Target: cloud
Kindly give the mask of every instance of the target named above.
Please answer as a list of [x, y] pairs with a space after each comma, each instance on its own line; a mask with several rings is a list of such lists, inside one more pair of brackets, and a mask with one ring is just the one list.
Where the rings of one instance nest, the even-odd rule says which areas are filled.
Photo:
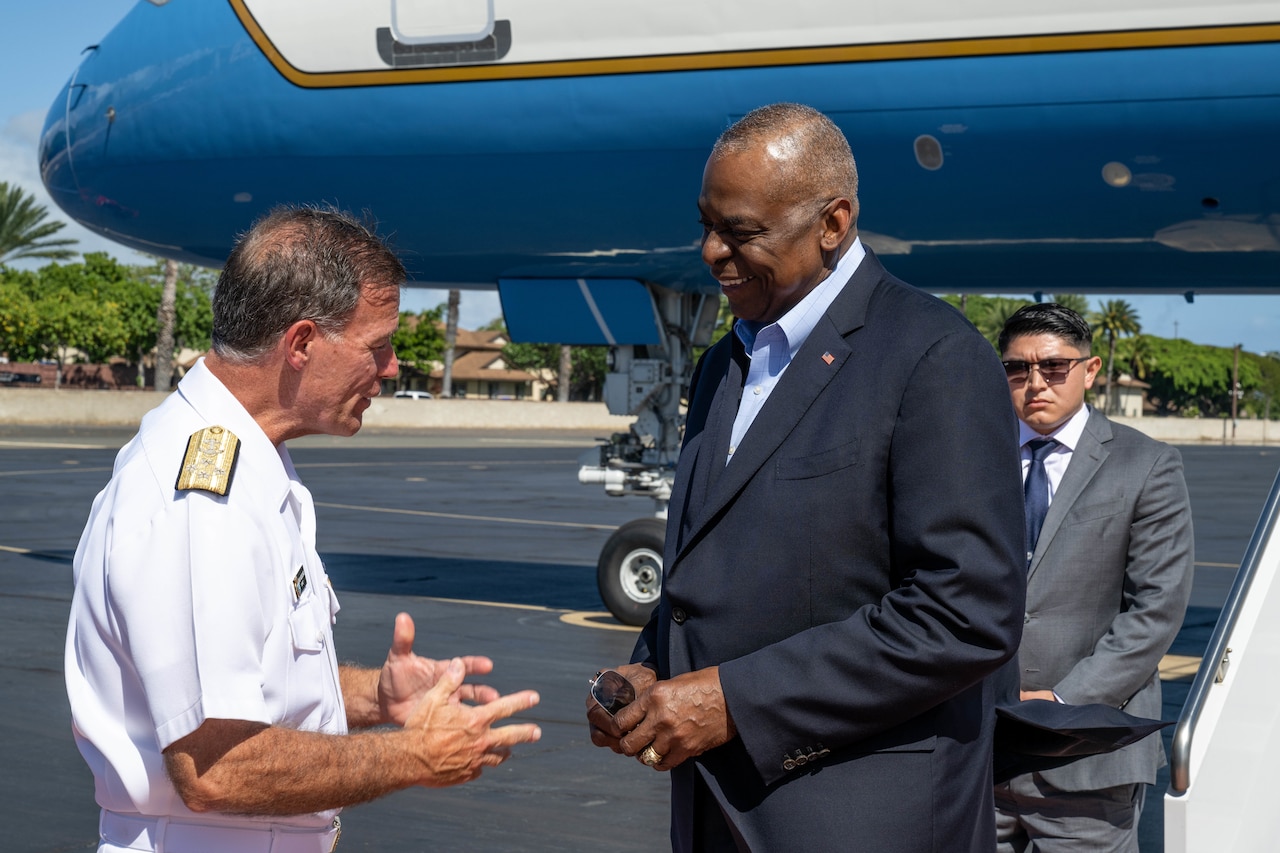
[[[146, 257], [92, 232], [70, 219], [53, 201], [46, 191], [40, 179], [38, 157], [38, 140], [46, 117], [42, 111], [34, 110], [11, 116], [0, 125], [0, 180], [20, 187], [32, 195], [38, 203], [48, 210], [49, 218], [67, 224], [56, 236], [77, 239], [78, 243], [71, 248], [81, 253], [105, 252], [127, 264], [144, 264], [150, 262]], [[13, 266], [21, 268], [36, 268], [48, 262], [34, 258], [15, 262]]]
[[[43, 194], [43, 188], [40, 184], [37, 154], [37, 145], [44, 118], [39, 111], [30, 111], [9, 118], [0, 129], [0, 175], [11, 184], [18, 184], [33, 192], [37, 187]], [[46, 193], [44, 199], [49, 199]]]

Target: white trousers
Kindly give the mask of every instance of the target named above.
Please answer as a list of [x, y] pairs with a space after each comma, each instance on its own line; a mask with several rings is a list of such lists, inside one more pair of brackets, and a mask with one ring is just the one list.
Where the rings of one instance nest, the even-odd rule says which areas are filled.
[[103, 810], [100, 817], [100, 842], [97, 853], [127, 853], [131, 851], [149, 851], [153, 853], [332, 853], [341, 830], [337, 818], [328, 829], [310, 829], [288, 825], [252, 822], [200, 822], [111, 812]]

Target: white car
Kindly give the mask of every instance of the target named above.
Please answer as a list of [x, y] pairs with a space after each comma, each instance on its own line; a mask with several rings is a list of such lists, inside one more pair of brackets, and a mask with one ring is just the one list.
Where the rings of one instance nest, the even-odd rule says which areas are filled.
[[432, 399], [433, 395], [429, 392], [416, 390], [401, 390], [394, 393], [394, 398], [419, 399]]

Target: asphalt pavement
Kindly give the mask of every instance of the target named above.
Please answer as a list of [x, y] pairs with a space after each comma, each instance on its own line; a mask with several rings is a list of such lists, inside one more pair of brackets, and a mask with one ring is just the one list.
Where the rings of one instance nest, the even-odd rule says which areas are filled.
[[[342, 659], [376, 667], [385, 655], [395, 613], [407, 610], [418, 624], [418, 652], [432, 656], [488, 654], [498, 666], [488, 681], [503, 691], [536, 688], [543, 702], [524, 717], [542, 725], [544, 738], [469, 785], [445, 790], [408, 790], [345, 812], [341, 850], [656, 851], [668, 849], [666, 777], [589, 745], [582, 713], [587, 679], [597, 668], [626, 661], [636, 635], [604, 613], [595, 588], [595, 557], [614, 527], [653, 511], [650, 501], [612, 497], [576, 482], [577, 459], [594, 444], [591, 434], [559, 432], [439, 432], [366, 432], [352, 439], [307, 438], [291, 444], [294, 460], [317, 503], [319, 547], [343, 603], [334, 637]], [[6, 828], [2, 849], [18, 851], [93, 850], [96, 844], [96, 816], [91, 777], [74, 747], [62, 678], [63, 641], [71, 591], [70, 560], [94, 494], [108, 479], [115, 451], [129, 436], [127, 431], [0, 427], [0, 642], [5, 650], [0, 678], [7, 713], [0, 720], [0, 754], [5, 755], [0, 791]], [[1280, 450], [1266, 447], [1182, 447], [1192, 499], [1198, 563], [1192, 604], [1173, 653], [1200, 655], [1280, 463]], [[1144, 852], [1160, 850], [1160, 787], [1150, 793], [1142, 832]], [[1190, 681], [1166, 683], [1166, 719], [1176, 718]]]

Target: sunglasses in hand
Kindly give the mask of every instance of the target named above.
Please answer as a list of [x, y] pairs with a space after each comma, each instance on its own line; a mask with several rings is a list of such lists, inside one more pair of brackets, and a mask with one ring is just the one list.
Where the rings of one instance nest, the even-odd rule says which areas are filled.
[[601, 670], [590, 681], [590, 694], [593, 700], [611, 716], [635, 699], [635, 691], [633, 685], [623, 676], [615, 670]]

